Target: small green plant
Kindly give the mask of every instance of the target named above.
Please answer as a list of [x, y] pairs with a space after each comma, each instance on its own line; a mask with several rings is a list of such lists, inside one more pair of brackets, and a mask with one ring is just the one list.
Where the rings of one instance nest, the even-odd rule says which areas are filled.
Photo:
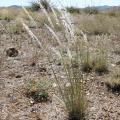
[[68, 7], [66, 8], [69, 13], [81, 13], [81, 12], [80, 8], [70, 7]]
[[27, 86], [27, 88], [25, 94], [28, 98], [32, 98], [35, 102], [36, 103], [41, 102], [45, 102], [49, 100], [49, 96], [47, 92], [48, 87], [49, 87], [48, 83], [44, 82], [42, 82], [30, 81]]
[[120, 69], [115, 69], [115, 70], [110, 77], [108, 77], [105, 81], [106, 85], [108, 88], [108, 90], [111, 90], [113, 92], [120, 92]]

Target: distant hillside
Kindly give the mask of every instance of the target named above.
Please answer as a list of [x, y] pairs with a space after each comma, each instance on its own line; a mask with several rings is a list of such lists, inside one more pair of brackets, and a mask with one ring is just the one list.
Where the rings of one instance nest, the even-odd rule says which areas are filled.
[[[99, 10], [104, 10], [114, 8], [119, 8], [120, 10], [120, 5], [118, 6], [112, 6], [105, 5], [101, 6], [93, 6], [93, 7], [98, 9]], [[17, 8], [18, 9], [23, 7], [21, 6], [16, 5], [12, 5], [7, 7], [8, 8]], [[0, 7], [1, 8], [7, 8], [5, 7]], [[88, 7], [89, 7], [89, 6], [88, 5]]]
[[112, 8], [116, 9], [120, 9], [120, 6], [111, 6], [105, 5], [103, 6], [92, 6], [93, 8], [97, 8], [99, 10], [107, 10]]
[[13, 6], [9, 6], [8, 8], [21, 8], [21, 6], [15, 5], [11, 5]]
[[114, 6], [103, 5], [105, 6], [96, 6], [96, 8], [100, 10], [104, 10], [112, 8]]

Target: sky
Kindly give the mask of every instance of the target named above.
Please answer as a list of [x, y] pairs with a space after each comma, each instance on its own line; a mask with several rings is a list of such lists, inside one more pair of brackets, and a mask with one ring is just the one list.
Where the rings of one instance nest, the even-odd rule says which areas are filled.
[[[115, 5], [120, 5], [120, 0], [51, 0], [51, 3], [59, 7], [62, 6], [59, 4], [62, 4], [64, 6], [70, 6], [81, 7], [92, 6], [90, 5], [95, 6], [99, 6], [106, 5], [113, 6], [111, 5], [117, 6]], [[35, 0], [0, 0], [0, 6], [4, 6], [19, 5], [25, 5], [23, 6], [31, 5], [29, 4], [33, 1], [37, 1]]]

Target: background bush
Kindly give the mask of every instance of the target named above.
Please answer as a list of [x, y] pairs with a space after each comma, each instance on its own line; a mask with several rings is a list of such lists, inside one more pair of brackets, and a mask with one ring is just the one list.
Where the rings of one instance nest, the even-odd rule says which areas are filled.
[[88, 8], [84, 8], [83, 11], [84, 13], [89, 14], [98, 14], [99, 12], [99, 10], [97, 8], [93, 7], [86, 7]]
[[70, 7], [68, 7], [66, 8], [69, 13], [80, 13], [81, 12], [80, 8]]
[[[46, 0], [40, 0], [41, 3], [46, 10], [49, 11], [51, 10], [50, 3], [50, 1]], [[40, 2], [32, 2], [31, 5], [30, 9], [33, 11], [37, 11], [41, 9], [39, 3]]]
[[29, 8], [33, 11], [38, 11], [40, 9], [40, 5], [38, 3], [34, 2], [31, 4], [31, 8]]

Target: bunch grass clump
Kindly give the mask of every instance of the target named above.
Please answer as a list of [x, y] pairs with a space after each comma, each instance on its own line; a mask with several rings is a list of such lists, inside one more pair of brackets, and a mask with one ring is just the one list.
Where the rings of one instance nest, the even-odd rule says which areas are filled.
[[64, 67], [65, 73], [66, 73], [67, 81], [64, 86], [61, 92], [62, 94], [62, 98], [65, 104], [68, 111], [69, 116], [68, 119], [71, 120], [84, 120], [85, 118], [86, 103], [85, 96], [84, 85], [83, 80], [84, 82], [83, 76], [81, 70], [80, 61], [80, 59], [77, 54], [77, 59], [75, 55], [71, 60], [69, 59], [65, 60], [65, 59], [64, 57], [62, 61], [61, 61]]
[[115, 7], [113, 8], [112, 8], [108, 10], [107, 9], [105, 13], [111, 17], [119, 17], [120, 15], [120, 9]]
[[82, 68], [82, 71], [88, 73], [93, 71], [100, 75], [107, 73], [108, 73], [108, 62], [107, 57], [102, 54], [97, 53], [99, 54], [95, 54], [95, 58], [92, 54], [93, 53], [87, 52], [88, 53], [84, 55], [82, 61], [82, 66], [81, 64]]
[[117, 16], [115, 11], [111, 11], [113, 10], [109, 11], [107, 14], [110, 16], [115, 17]]
[[108, 73], [108, 67], [107, 58], [101, 55], [102, 56], [98, 56], [95, 60], [94, 63], [95, 67], [94, 68], [96, 73], [99, 73], [97, 74], [102, 75], [104, 73]]
[[114, 52], [116, 55], [120, 55], [120, 46], [116, 46], [114, 50]]
[[103, 37], [100, 37], [100, 39], [103, 38], [102, 39], [100, 42], [99, 40], [96, 36], [95, 46], [98, 46], [94, 48], [91, 48], [90, 44], [89, 46], [89, 42], [86, 36], [84, 36], [84, 41], [86, 41], [84, 45], [84, 48], [82, 52], [82, 71], [85, 72], [91, 72], [93, 71], [99, 74], [100, 75], [104, 75], [102, 74], [108, 73], [108, 60], [107, 53], [106, 44], [104, 40], [107, 38], [103, 36]]
[[17, 19], [13, 25], [12, 22], [9, 26], [9, 32], [13, 34], [22, 34], [20, 33], [24, 32], [23, 25], [22, 27], [21, 21], [20, 23]]
[[[80, 14], [82, 15], [77, 18], [76, 19], [79, 25], [79, 28], [83, 30], [87, 35], [97, 35], [95, 36], [100, 35], [108, 35], [108, 36], [112, 34], [116, 34], [115, 35], [119, 34], [120, 29], [119, 22], [119, 17], [111, 17], [107, 15], [101, 14], [99, 14], [92, 16], [87, 17], [87, 15]], [[103, 20], [104, 18], [104, 22]]]
[[[44, 43], [36, 37], [36, 36], [24, 22], [23, 25], [26, 30], [31, 37], [37, 42], [41, 49], [46, 54], [48, 62], [53, 73], [54, 79], [58, 87], [58, 93], [60, 94], [60, 98], [64, 103], [68, 112], [69, 116], [69, 120], [81, 120], [85, 119], [85, 114], [86, 104], [84, 88], [83, 77], [82, 73], [80, 70], [81, 59], [80, 52], [80, 47], [77, 43], [78, 38], [77, 37], [75, 34], [75, 29], [71, 15], [68, 13], [66, 9], [64, 10], [58, 10], [59, 12], [59, 14], [56, 14], [56, 11], [51, 7], [52, 13], [53, 11], [54, 20], [53, 22], [49, 13], [42, 5], [40, 2], [40, 5], [43, 9], [43, 13], [45, 14], [47, 21], [48, 19], [49, 24], [44, 24], [47, 29], [51, 34], [53, 39], [58, 43], [56, 48], [53, 45], [53, 43], [46, 44], [42, 44]], [[52, 58], [55, 58], [55, 55], [58, 61], [61, 61], [63, 72], [62, 72], [64, 77], [61, 76], [61, 77], [57, 74], [56, 73], [54, 66], [53, 67], [54, 61], [51, 65], [51, 62], [50, 62]], [[64, 36], [64, 40], [57, 34], [56, 29], [54, 25], [55, 22], [58, 26], [62, 26], [62, 36]], [[76, 45], [75, 50], [73, 50], [70, 48], [74, 45], [75, 47]]]
[[5, 21], [9, 22], [15, 18], [14, 13], [13, 14], [10, 10], [6, 9], [2, 9], [0, 12], [0, 20], [7, 20]]
[[0, 60], [0, 75], [3, 69], [4, 57], [2, 55], [1, 53]]
[[79, 120], [83, 119], [81, 120], [85, 119], [85, 112], [84, 114], [85, 108], [85, 103], [86, 105], [85, 101], [86, 100], [82, 98], [84, 97], [80, 94], [83, 94], [81, 90], [80, 92], [80, 88], [82, 88], [81, 83], [75, 83], [73, 84], [71, 85], [73, 86], [66, 86], [65, 92], [66, 98], [67, 96], [66, 104], [68, 108], [69, 114], [69, 120]]
[[106, 45], [107, 45], [105, 41], [106, 37], [102, 36], [104, 37], [100, 37], [103, 39], [100, 41], [98, 41], [97, 49], [96, 56], [94, 63], [94, 68], [95, 72], [99, 74], [100, 75], [104, 74], [109, 72], [108, 67], [109, 63], [108, 65], [108, 59]]
[[109, 90], [113, 92], [119, 92], [120, 94], [120, 69], [118, 68], [116, 69], [115, 70], [110, 77], [109, 77], [105, 80], [106, 86], [107, 84], [108, 90]]
[[94, 67], [93, 69], [94, 66], [93, 65], [93, 59], [91, 58], [91, 54], [88, 50], [87, 53], [83, 56], [82, 65], [82, 71], [85, 72], [89, 72], [93, 71]]

